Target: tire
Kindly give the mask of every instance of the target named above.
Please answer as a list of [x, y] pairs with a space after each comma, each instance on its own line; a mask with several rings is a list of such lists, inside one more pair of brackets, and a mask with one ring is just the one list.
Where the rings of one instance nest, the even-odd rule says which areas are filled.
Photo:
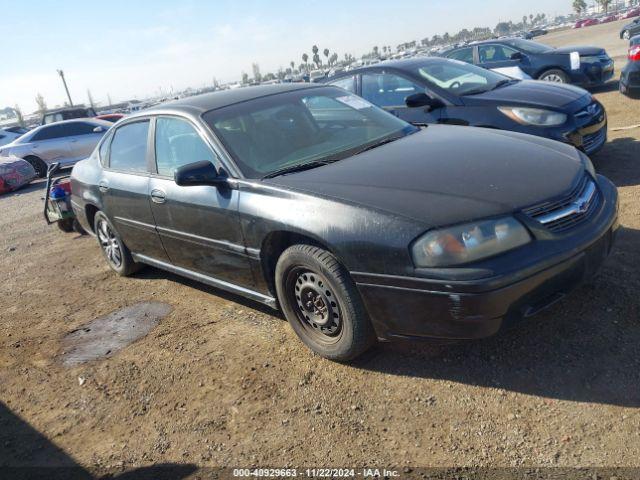
[[566, 73], [559, 69], [551, 69], [546, 71], [539, 75], [538, 80], [546, 81], [556, 83], [569, 83], [569, 79]]
[[99, 211], [95, 213], [94, 224], [94, 230], [103, 254], [109, 266], [120, 276], [128, 276], [140, 269], [142, 266], [134, 261], [129, 250], [124, 243], [110, 221], [103, 212]]
[[631, 37], [630, 31], [629, 30], [625, 30], [622, 35], [622, 39], [627, 40], [629, 40]]
[[74, 227], [73, 226], [74, 222], [74, 218], [66, 218], [68, 219], [61, 220], [57, 222], [57, 225], [60, 230], [66, 233], [69, 233], [74, 231]]
[[47, 175], [48, 167], [46, 163], [39, 158], [35, 156], [28, 156], [23, 159], [31, 164], [39, 178], [45, 178]]
[[366, 351], [376, 343], [376, 336], [356, 287], [347, 271], [332, 254], [321, 248], [306, 244], [297, 244], [284, 251], [278, 260], [275, 273], [277, 295], [282, 311], [295, 332], [305, 345], [319, 355], [330, 360], [342, 362], [352, 360]]

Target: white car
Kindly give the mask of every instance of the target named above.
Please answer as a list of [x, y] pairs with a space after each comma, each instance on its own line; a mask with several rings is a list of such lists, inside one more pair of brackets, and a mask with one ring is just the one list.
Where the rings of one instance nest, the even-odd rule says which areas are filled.
[[24, 134], [28, 132], [28, 129], [17, 126], [12, 127], [0, 128], [0, 146], [10, 143]]

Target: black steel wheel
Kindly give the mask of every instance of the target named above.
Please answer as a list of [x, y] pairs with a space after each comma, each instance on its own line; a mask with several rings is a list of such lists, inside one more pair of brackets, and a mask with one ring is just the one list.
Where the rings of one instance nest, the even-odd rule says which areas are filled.
[[359, 294], [353, 281], [346, 270], [332, 254], [321, 248], [312, 245], [300, 244], [291, 247], [284, 251], [278, 260], [275, 275], [277, 295], [282, 311], [297, 335], [309, 348], [321, 356], [332, 360], [341, 361], [352, 360], [375, 344], [376, 337]]
[[95, 214], [94, 223], [94, 231], [105, 258], [110, 267], [121, 276], [126, 276], [138, 270], [140, 265], [134, 262], [130, 252], [105, 214], [99, 211]]
[[340, 306], [338, 305], [336, 296], [331, 290], [328, 283], [321, 274], [302, 267], [291, 269], [288, 275], [286, 291], [291, 297], [290, 302], [294, 307], [297, 318], [303, 327], [320, 342], [331, 343], [337, 342], [342, 331], [342, 322]]

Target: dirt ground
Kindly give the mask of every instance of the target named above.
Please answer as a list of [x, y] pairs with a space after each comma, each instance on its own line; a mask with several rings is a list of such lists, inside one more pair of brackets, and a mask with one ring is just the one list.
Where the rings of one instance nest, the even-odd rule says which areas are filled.
[[[457, 345], [389, 344], [379, 346], [353, 365], [340, 365], [314, 356], [297, 339], [285, 321], [273, 312], [243, 299], [149, 268], [130, 278], [119, 278], [109, 270], [93, 237], [66, 234], [46, 225], [41, 216], [43, 182], [0, 199], [0, 466], [35, 465], [78, 465], [90, 471], [127, 470], [165, 462], [185, 466], [361, 467], [478, 466], [496, 467], [533, 466], [640, 466], [640, 128], [610, 132], [609, 143], [593, 160], [597, 169], [617, 183], [621, 199], [621, 230], [613, 253], [599, 276], [568, 298], [516, 330], [484, 341]], [[148, 328], [148, 333], [124, 349], [87, 363], [64, 362], [69, 335], [97, 318], [142, 301], [169, 304], [171, 311]], [[617, 38], [619, 23], [550, 35], [541, 39], [551, 44], [592, 44], [606, 46], [614, 56], [624, 54], [625, 44]], [[612, 129], [640, 123], [640, 101], [622, 97], [613, 86], [595, 94], [606, 105]]]

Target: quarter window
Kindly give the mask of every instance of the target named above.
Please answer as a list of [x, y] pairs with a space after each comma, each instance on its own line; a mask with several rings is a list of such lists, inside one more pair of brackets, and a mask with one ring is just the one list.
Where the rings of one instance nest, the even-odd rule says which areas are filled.
[[156, 122], [155, 150], [158, 175], [173, 176], [175, 170], [181, 166], [191, 163], [205, 160], [215, 163], [215, 156], [193, 127], [187, 122], [179, 119], [171, 118], [158, 118]]
[[149, 120], [138, 122], [127, 124], [120, 127], [115, 131], [110, 147], [110, 160], [109, 164], [110, 168], [118, 170], [134, 172], [147, 172], [147, 146], [149, 126]]
[[408, 96], [418, 93], [424, 93], [424, 88], [398, 75], [386, 73], [382, 74], [372, 73], [362, 74], [362, 96], [369, 101], [381, 107], [406, 107], [405, 100]]
[[101, 164], [104, 166], [108, 166], [108, 155], [109, 145], [111, 141], [113, 136], [112, 134], [108, 134], [108, 135], [103, 141], [100, 146], [99, 151], [99, 155]]

